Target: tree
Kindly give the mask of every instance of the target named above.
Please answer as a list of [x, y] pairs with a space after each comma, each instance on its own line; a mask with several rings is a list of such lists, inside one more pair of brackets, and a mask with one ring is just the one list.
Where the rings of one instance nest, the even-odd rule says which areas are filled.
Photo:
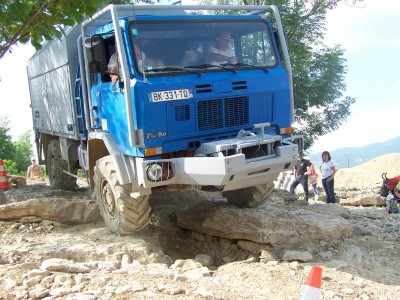
[[9, 128], [9, 120], [6, 118], [0, 118], [0, 159], [6, 160], [7, 159], [12, 159], [14, 154], [15, 148], [11, 137], [8, 133], [10, 129]]
[[9, 122], [7, 118], [0, 118], [0, 159], [2, 159], [4, 163], [5, 168], [8, 174], [19, 175], [25, 175], [27, 169], [30, 164], [30, 158], [33, 156], [32, 145], [30, 141], [31, 135], [31, 131], [27, 131], [27, 132], [20, 136], [17, 142], [12, 142], [12, 137], [8, 134], [9, 128]]
[[29, 0], [4, 0], [0, 2], [0, 59], [18, 42], [23, 44], [30, 42], [36, 49], [40, 49], [41, 45], [44, 40], [51, 40], [55, 37], [61, 38], [64, 26], [72, 26], [83, 21], [84, 17], [93, 15], [97, 9], [102, 7], [110, 3], [125, 3], [130, 2], [125, 0], [88, 0], [82, 1], [60, 0], [39, 0], [35, 1]]
[[[271, 1], [278, 6], [281, 12], [293, 68], [293, 73], [295, 108], [295, 125], [296, 131], [304, 136], [305, 149], [310, 148], [318, 137], [338, 129], [350, 114], [350, 107], [356, 100], [349, 96], [344, 96], [343, 93], [346, 89], [345, 78], [346, 70], [346, 61], [343, 57], [345, 52], [337, 45], [330, 47], [322, 43], [326, 31], [325, 24], [327, 11], [336, 7], [341, 0], [325, 0], [301, 1], [275, 0]], [[357, 0], [351, 1], [354, 5]]]
[[18, 170], [15, 162], [11, 160], [6, 160], [8, 159], [4, 160], [4, 167], [8, 175], [18, 175], [20, 172]]
[[31, 158], [33, 154], [32, 147], [32, 145], [30, 141], [31, 139], [31, 131], [27, 131], [19, 137], [18, 141], [14, 143], [15, 149], [15, 154], [13, 158], [16, 164], [16, 167], [19, 172], [20, 175], [24, 174], [25, 176], [27, 168], [30, 164]]
[[[356, 101], [352, 97], [342, 95], [346, 88], [345, 80], [346, 68], [346, 61], [343, 56], [345, 52], [337, 45], [331, 47], [324, 45], [323, 40], [326, 30], [324, 26], [328, 10], [334, 9], [339, 3], [347, 0], [238, 0], [216, 0], [220, 4], [230, 4], [261, 5], [275, 5], [279, 8], [285, 32], [292, 64], [295, 106], [295, 123], [296, 133], [304, 135], [305, 150], [309, 149], [318, 137], [338, 129], [350, 114], [350, 106]], [[349, 4], [353, 5], [364, 0], [349, 0]], [[211, 4], [214, 0], [207, 0], [203, 2]]]

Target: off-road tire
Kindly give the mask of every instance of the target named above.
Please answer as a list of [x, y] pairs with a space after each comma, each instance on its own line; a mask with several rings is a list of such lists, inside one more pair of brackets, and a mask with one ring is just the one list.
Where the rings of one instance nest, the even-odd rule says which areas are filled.
[[100, 213], [104, 219], [105, 225], [110, 231], [119, 235], [125, 235], [132, 234], [144, 228], [149, 224], [151, 215], [151, 209], [148, 195], [134, 198], [130, 197], [131, 189], [131, 185], [121, 185], [118, 181], [114, 163], [109, 155], [99, 160], [98, 160], [94, 169], [94, 186], [96, 198]]
[[[61, 189], [70, 191], [75, 190], [77, 178], [63, 172], [64, 170], [68, 171], [68, 162], [63, 160], [61, 156], [61, 151], [58, 139], [54, 139], [49, 142], [47, 151], [46, 164], [46, 170], [49, 180], [50, 186], [55, 189]], [[77, 175], [77, 167], [72, 167], [70, 173]]]
[[221, 196], [226, 197], [228, 202], [238, 207], [243, 208], [252, 208], [256, 207], [265, 203], [272, 193], [274, 189], [274, 183], [265, 183], [267, 184], [262, 184], [255, 186], [231, 191], [223, 192]]

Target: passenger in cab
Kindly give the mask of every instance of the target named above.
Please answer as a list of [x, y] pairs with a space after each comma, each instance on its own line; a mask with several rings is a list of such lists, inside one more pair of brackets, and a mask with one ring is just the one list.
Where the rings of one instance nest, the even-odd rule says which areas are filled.
[[[108, 66], [108, 70], [110, 74], [111, 81], [113, 85], [119, 80], [122, 81], [122, 75], [120, 65], [120, 60], [118, 56], [118, 52], [115, 52], [110, 58]], [[143, 68], [144, 62], [146, 57], [144, 52], [140, 50], [140, 48], [135, 42], [134, 47], [134, 53], [136, 58], [136, 62], [139, 70], [141, 72], [143, 72]]]
[[211, 64], [220, 65], [230, 63], [232, 64], [237, 63], [237, 58], [235, 52], [230, 48], [231, 34], [228, 32], [221, 32], [216, 38], [216, 46], [210, 46], [208, 50], [207, 63]]

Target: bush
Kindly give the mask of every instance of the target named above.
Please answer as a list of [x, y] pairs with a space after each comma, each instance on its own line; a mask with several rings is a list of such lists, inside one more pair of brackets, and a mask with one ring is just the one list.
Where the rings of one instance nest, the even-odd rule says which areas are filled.
[[[7, 175], [22, 175], [18, 171], [16, 162], [12, 161], [13, 160], [9, 160], [5, 159], [7, 160], [3, 160], [4, 164], [5, 172], [6, 170]], [[24, 176], [27, 174], [23, 175]]]

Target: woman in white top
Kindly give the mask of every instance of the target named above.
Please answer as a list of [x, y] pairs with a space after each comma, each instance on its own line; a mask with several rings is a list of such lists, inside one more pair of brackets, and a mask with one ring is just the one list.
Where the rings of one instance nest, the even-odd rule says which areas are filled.
[[331, 162], [331, 157], [329, 152], [325, 150], [322, 154], [322, 160], [323, 162], [320, 168], [320, 169], [322, 176], [322, 184], [326, 194], [326, 203], [335, 203], [334, 184], [334, 177], [337, 170], [332, 161]]

